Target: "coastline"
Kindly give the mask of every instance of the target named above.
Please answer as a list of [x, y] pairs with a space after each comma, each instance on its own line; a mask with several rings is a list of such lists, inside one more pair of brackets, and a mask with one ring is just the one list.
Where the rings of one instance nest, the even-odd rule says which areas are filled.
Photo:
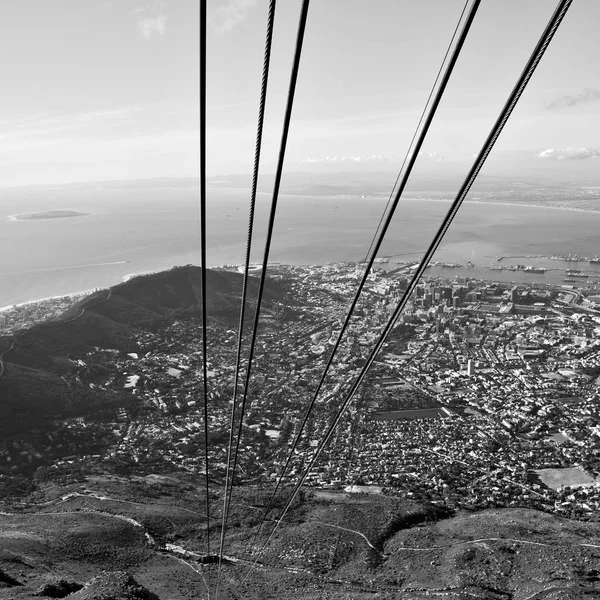
[[40, 303], [45, 302], [52, 300], [56, 300], [64, 298], [73, 298], [81, 296], [82, 298], [95, 292], [98, 291], [99, 288], [90, 289], [76, 292], [53, 296], [37, 299], [27, 301], [16, 304], [0, 307], [0, 313], [8, 311], [13, 309], [17, 309], [28, 305]]
[[[30, 304], [56, 301], [63, 297], [82, 297], [96, 289], [103, 289], [130, 281], [137, 276], [148, 276], [168, 269], [177, 264], [198, 263], [197, 257], [177, 247], [162, 258], [153, 251], [146, 256], [143, 252], [140, 258], [132, 254], [124, 256], [133, 260], [114, 260], [110, 254], [97, 260], [107, 260], [112, 262], [94, 262], [94, 258], [80, 258], [85, 264], [78, 264], [2, 274], [15, 277], [6, 281], [25, 282], [17, 289], [7, 284], [3, 288], [4, 296], [0, 301], [8, 303], [0, 306], [0, 314], [11, 310], [13, 306], [24, 308]], [[508, 222], [547, 220], [553, 224], [569, 221], [590, 228], [587, 223], [597, 226], [596, 217], [574, 215], [570, 218], [567, 213], [528, 211], [521, 212], [519, 208], [550, 208], [555, 211], [567, 210], [579, 213], [600, 213], [600, 211], [572, 207], [546, 206], [508, 202], [489, 201], [484, 198], [464, 201], [475, 204], [495, 204], [502, 208], [484, 210], [477, 208], [464, 210], [478, 220], [486, 215], [494, 215]], [[286, 264], [321, 264], [354, 257], [358, 259], [358, 254], [363, 244], [353, 244], [354, 238], [343, 233], [339, 252], [334, 243], [326, 243], [323, 255], [312, 251], [310, 245], [314, 241], [309, 230], [307, 241], [300, 235], [298, 245], [300, 252], [297, 256], [287, 250], [271, 257]], [[287, 203], [297, 212], [312, 211], [312, 204], [320, 203], [319, 213], [332, 214], [334, 205], [344, 206], [344, 201], [332, 196], [319, 197], [302, 195], [283, 194], [288, 197]], [[418, 197], [406, 195], [406, 209], [416, 214], [443, 214], [447, 210], [442, 203], [450, 205], [451, 199], [425, 195]], [[243, 263], [242, 252], [225, 238], [223, 250], [215, 245], [210, 267]], [[370, 196], [363, 200], [358, 199], [347, 201], [348, 206], [370, 207], [368, 214], [372, 215], [383, 209], [378, 196]], [[555, 249], [555, 244], [542, 243], [543, 254], [561, 254], [559, 241]], [[239, 195], [234, 206], [241, 206], [247, 192], [242, 188], [231, 188], [236, 190], [232, 199]], [[593, 241], [583, 248], [589, 256], [596, 255], [597, 247]], [[262, 191], [260, 195], [262, 205], [270, 201], [270, 193]], [[564, 254], [579, 251], [574, 242], [571, 247], [565, 246]], [[234, 213], [239, 216], [232, 228], [241, 229], [242, 214]], [[482, 256], [502, 254], [500, 250], [479, 252]], [[364, 232], [364, 225], [359, 220], [354, 226], [358, 232]], [[463, 257], [463, 248], [461, 246], [451, 251]], [[470, 259], [479, 264], [487, 264], [486, 259], [480, 257], [479, 260]], [[516, 250], [507, 254], [530, 254], [530, 252]], [[293, 232], [289, 234], [294, 244], [297, 235]], [[458, 261], [458, 257], [448, 256], [449, 261]], [[552, 236], [560, 240], [560, 230]], [[388, 252], [402, 252], [392, 249]], [[391, 241], [397, 245], [396, 238]]]
[[[91, 294], [106, 288], [101, 288], [98, 287], [90, 289], [75, 292], [35, 299], [22, 302], [16, 304], [8, 305], [0, 307], [0, 313], [32, 304], [33, 304], [66, 298], [84, 297]], [[159, 270], [148, 270], [135, 273], [126, 274], [122, 278], [122, 284], [138, 276], [147, 275], [162, 272]], [[211, 269], [215, 267], [207, 267]]]
[[[59, 299], [68, 298], [84, 297], [106, 288], [97, 287], [95, 288], [41, 298], [30, 300], [0, 307], [0, 313], [30, 305]], [[156, 270], [150, 270], [127, 274], [122, 277], [122, 283], [125, 283], [138, 276], [147, 275], [163, 272], [160, 270]], [[215, 268], [221, 265], [216, 265], [214, 266], [210, 266], [207, 268]]]
[[[499, 206], [529, 208], [559, 210], [588, 213], [600, 214], [600, 207], [596, 210], [592, 208], [586, 208], [527, 203], [472, 200], [466, 199], [463, 204], [495, 205]], [[315, 199], [324, 199], [334, 201], [342, 201], [348, 199], [348, 196], [356, 200], [362, 199], [358, 196], [350, 195], [339, 196], [334, 195], [330, 196], [319, 196], [304, 194], [283, 193], [281, 196], [285, 197]], [[420, 202], [436, 202], [449, 203], [453, 200], [438, 198], [414, 197], [404, 197], [401, 199]], [[213, 187], [214, 190], [237, 192], [248, 192], [246, 188], [224, 187]], [[367, 197], [361, 198], [367, 201], [380, 200], [386, 200], [387, 198], [382, 196], [377, 198], [371, 197]], [[263, 195], [270, 196], [271, 192], [258, 191], [256, 195]]]

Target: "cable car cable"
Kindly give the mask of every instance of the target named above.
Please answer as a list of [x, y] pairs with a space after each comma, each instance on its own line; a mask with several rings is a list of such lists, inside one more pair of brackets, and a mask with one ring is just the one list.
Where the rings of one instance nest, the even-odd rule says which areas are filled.
[[412, 150], [407, 166], [397, 190], [393, 203], [381, 230], [352, 302], [320, 379], [288, 454], [262, 518], [257, 531], [257, 536], [266, 517], [271, 509], [277, 493], [288, 469], [309, 417], [313, 410], [320, 392], [339, 346], [350, 321], [378, 252], [392, 220], [393, 216], [424, 141], [446, 88], [480, 4], [480, 0], [473, 0], [460, 34], [433, 100], [430, 107], [422, 129]]
[[257, 557], [262, 553], [273, 537], [279, 525], [289, 510], [297, 494], [340, 420], [379, 352], [419, 281], [427, 265], [433, 256], [485, 162], [527, 85], [573, 0], [559, 0], [558, 4], [518, 80], [512, 91], [450, 208], [441, 224], [411, 281], [369, 356], [359, 375], [351, 387], [333, 422], [329, 426], [304, 472], [294, 489], [270, 534], [257, 553], [244, 581], [257, 561]]
[[234, 385], [233, 397], [230, 422], [230, 430], [227, 454], [227, 465], [225, 483], [225, 491], [223, 499], [222, 520], [216, 590], [215, 596], [218, 600], [220, 578], [226, 529], [234, 483], [232, 476], [230, 485], [230, 469], [238, 391], [238, 384], [241, 360], [243, 331], [247, 298], [247, 289], [254, 223], [258, 176], [260, 161], [264, 120], [272, 42], [276, 0], [270, 0], [269, 3], [260, 95], [251, 193], [248, 224], [246, 250], [238, 335]]
[[457, 34], [464, 15], [470, 0], [466, 0], [446, 51], [431, 89], [408, 148], [391, 191], [368, 249], [362, 262], [365, 263], [368, 259], [390, 205], [394, 196], [394, 192], [397, 186], [409, 156], [411, 147], [414, 143], [432, 97], [453, 44]]
[[[200, 140], [200, 178], [199, 182], [200, 202], [201, 265], [201, 311], [202, 333], [202, 364], [204, 419], [205, 486], [206, 516], [206, 555], [210, 557], [210, 503], [209, 480], [208, 417], [207, 354], [207, 329], [206, 274], [206, 116], [207, 30], [207, 0], [200, 0], [199, 23], [200, 30], [199, 37], [199, 80]], [[207, 576], [208, 596], [210, 599], [210, 585], [211, 571], [209, 562]]]

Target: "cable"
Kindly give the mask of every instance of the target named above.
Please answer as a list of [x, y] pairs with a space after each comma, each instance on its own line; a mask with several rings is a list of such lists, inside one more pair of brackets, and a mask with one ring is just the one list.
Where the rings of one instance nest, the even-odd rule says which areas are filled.
[[294, 56], [290, 80], [281, 139], [268, 224], [256, 308], [254, 319], [245, 381], [240, 412], [240, 417], [235, 446], [231, 476], [233, 482], [236, 470], [248, 392], [261, 307], [264, 290], [269, 255], [274, 225], [288, 137], [301, 56], [310, 0], [303, 0], [300, 15]]
[[[297, 494], [340, 420], [362, 382], [411, 295], [414, 291], [428, 263], [433, 256], [475, 180], [516, 105], [573, 0], [560, 0], [552, 16], [494, 125], [450, 208], [432, 241], [409, 285], [370, 354], [359, 375], [354, 382], [336, 416], [325, 433], [308, 465], [296, 485], [281, 514], [267, 539], [256, 554], [257, 558], [262, 553], [273, 537], [279, 525], [287, 513]], [[256, 558], [246, 574], [245, 580], [256, 562]]]
[[397, 190], [392, 206], [386, 218], [355, 295], [328, 360], [296, 436], [288, 453], [285, 463], [277, 481], [258, 528], [256, 535], [259, 533], [265, 518], [272, 507], [274, 500], [288, 469], [309, 417], [315, 405], [317, 399], [352, 316], [378, 252], [392, 220], [393, 216], [424, 141], [446, 88], [480, 4], [480, 0], [474, 0], [467, 16], [458, 40], [447, 66], [438, 89], [435, 95], [422, 129], [414, 146], [406, 169]]
[[441, 64], [430, 92], [411, 140], [397, 176], [382, 214], [365, 257], [361, 263], [365, 263], [368, 259], [384, 219], [394, 195], [394, 191], [396, 188], [410, 153], [410, 149], [413, 145], [431, 99], [447, 59], [466, 10], [470, 0], [465, 0], [465, 3], [447, 48]]
[[223, 500], [223, 509], [215, 599], [219, 597], [219, 586], [224, 547], [226, 526], [229, 514], [234, 482], [231, 477], [231, 492], [229, 490], [231, 455], [235, 422], [235, 416], [238, 392], [238, 382], [241, 360], [243, 330], [247, 297], [247, 288], [252, 242], [258, 176], [262, 143], [262, 139], [269, 70], [273, 32], [273, 27], [276, 4], [276, 0], [270, 0], [267, 21], [267, 28], [264, 54], [258, 118], [252, 183], [247, 236], [246, 250], [238, 335], [233, 397], [230, 422], [230, 431], [227, 454], [227, 466], [225, 482], [225, 492]]
[[200, 72], [199, 92], [200, 128], [200, 220], [201, 246], [201, 281], [202, 359], [204, 422], [205, 479], [206, 521], [206, 554], [209, 558], [207, 578], [208, 582], [208, 598], [210, 598], [210, 579], [211, 575], [210, 560], [210, 509], [208, 431], [208, 397], [207, 374], [207, 332], [206, 287], [206, 79], [207, 21], [207, 0], [200, 0], [199, 68]]

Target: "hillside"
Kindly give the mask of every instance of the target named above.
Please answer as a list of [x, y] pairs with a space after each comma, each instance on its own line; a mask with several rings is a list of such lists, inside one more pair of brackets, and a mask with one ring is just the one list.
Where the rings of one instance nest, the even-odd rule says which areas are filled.
[[[380, 495], [307, 490], [306, 498], [291, 511], [270, 545], [250, 571], [249, 545], [256, 531], [260, 509], [251, 504], [256, 495], [251, 488], [238, 488], [234, 499], [231, 523], [227, 537], [220, 598], [228, 600], [288, 599], [292, 600], [418, 599], [435, 595], [452, 598], [486, 598], [490, 600], [526, 600], [536, 598], [595, 598], [600, 595], [598, 563], [600, 543], [600, 527], [596, 524], [583, 524], [533, 510], [505, 509], [450, 515], [428, 506]], [[140, 478], [90, 477], [83, 486], [51, 489], [54, 500], [19, 509], [6, 507], [0, 515], [0, 599], [34, 598], [34, 593], [48, 597], [65, 597], [38, 591], [60, 589], [80, 590], [72, 598], [171, 599], [205, 597], [209, 568], [201, 559], [205, 550], [205, 517], [198, 502], [198, 486], [179, 475]], [[213, 544], [218, 543], [217, 527], [212, 530]], [[214, 506], [219, 507], [219, 497], [212, 491]]]
[[[123, 352], [135, 352], [138, 348], [134, 338], [136, 333], [155, 331], [177, 319], [200, 315], [201, 287], [201, 268], [189, 266], [137, 278], [87, 297], [57, 319], [35, 325], [10, 337], [0, 338], [0, 437], [44, 423], [50, 417], [85, 414], [98, 408], [114, 405], [122, 400], [118, 393], [98, 392], [90, 387], [67, 382], [64, 377], [78, 360], [95, 347]], [[240, 304], [243, 276], [237, 273], [208, 270], [207, 275], [207, 313], [209, 320], [237, 321]], [[281, 295], [277, 284], [268, 281], [264, 298], [267, 306]], [[250, 278], [248, 290], [250, 298], [256, 298], [258, 279]]]

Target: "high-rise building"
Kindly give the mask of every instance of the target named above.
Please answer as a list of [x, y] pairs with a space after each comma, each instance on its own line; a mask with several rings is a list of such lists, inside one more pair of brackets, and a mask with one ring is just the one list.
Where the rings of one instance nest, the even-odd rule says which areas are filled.
[[452, 298], [452, 288], [447, 286], [442, 288], [441, 289], [441, 297], [446, 300], [451, 300]]

